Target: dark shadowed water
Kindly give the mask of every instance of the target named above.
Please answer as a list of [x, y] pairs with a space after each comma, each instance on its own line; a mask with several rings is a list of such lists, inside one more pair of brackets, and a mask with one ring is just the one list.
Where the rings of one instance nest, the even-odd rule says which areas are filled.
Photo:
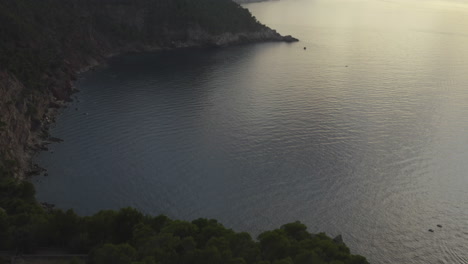
[[304, 221], [312, 232], [324, 231], [333, 236], [341, 234], [354, 253], [364, 254], [372, 263], [468, 263], [468, 6], [461, 2], [349, 0], [284, 0], [247, 5], [259, 20], [280, 31], [300, 38], [301, 42], [293, 44], [271, 43], [219, 49], [170, 51], [153, 54], [129, 55], [111, 60], [108, 66], [83, 75], [77, 85], [81, 90], [76, 101], [60, 116], [51, 134], [64, 139], [63, 143], [50, 145], [53, 152], [44, 152], [38, 158], [39, 163], [48, 169], [49, 176], [36, 178], [39, 199], [56, 204], [59, 208], [73, 208], [81, 214], [92, 214], [99, 210], [132, 206], [152, 214], [161, 214], [189, 220], [200, 217], [216, 218], [230, 228], [255, 234], [295, 220]]

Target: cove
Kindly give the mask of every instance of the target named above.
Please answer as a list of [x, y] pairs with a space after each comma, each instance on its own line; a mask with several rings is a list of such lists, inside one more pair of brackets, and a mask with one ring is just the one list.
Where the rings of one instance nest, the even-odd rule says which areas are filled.
[[420, 7], [418, 1], [309, 1], [303, 0], [260, 3], [246, 5], [260, 20], [282, 32], [288, 32], [302, 40], [299, 44], [267, 43], [219, 49], [194, 49], [122, 56], [109, 61], [108, 65], [83, 75], [76, 85], [81, 91], [59, 118], [50, 133], [65, 140], [38, 156], [38, 162], [48, 169], [49, 176], [35, 178], [39, 200], [56, 204], [59, 208], [74, 208], [79, 214], [91, 214], [99, 210], [132, 206], [145, 212], [190, 220], [200, 217], [216, 218], [228, 227], [256, 234], [299, 219], [313, 232], [325, 231], [332, 236], [341, 234], [354, 253], [365, 255], [371, 263], [463, 263], [466, 251], [468, 210], [467, 182], [468, 100], [466, 68], [468, 60], [467, 40], [462, 26], [453, 27], [453, 18], [468, 26], [463, 10], [437, 5]]

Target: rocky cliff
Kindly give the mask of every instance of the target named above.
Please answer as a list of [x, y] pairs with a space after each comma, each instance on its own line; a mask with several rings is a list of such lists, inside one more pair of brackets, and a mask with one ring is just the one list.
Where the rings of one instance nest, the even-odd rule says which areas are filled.
[[58, 109], [67, 103], [73, 91], [73, 82], [77, 74], [99, 64], [107, 58], [121, 53], [133, 51], [149, 51], [168, 48], [220, 46], [265, 41], [297, 41], [289, 36], [285, 37], [258, 22], [248, 11], [230, 0], [42, 0], [0, 0], [0, 175], [22, 176], [39, 171], [31, 162], [31, 155], [38, 150], [45, 149], [48, 139], [48, 125], [53, 122]]

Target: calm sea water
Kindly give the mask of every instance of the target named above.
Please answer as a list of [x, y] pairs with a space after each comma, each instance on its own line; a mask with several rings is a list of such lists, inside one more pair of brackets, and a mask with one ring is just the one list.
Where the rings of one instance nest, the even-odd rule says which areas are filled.
[[62, 208], [73, 208], [81, 214], [92, 214], [99, 210], [132, 206], [151, 214], [165, 214], [171, 217], [190, 220], [201, 217], [216, 218], [230, 228], [255, 234], [297, 219], [307, 224], [311, 232], [324, 231], [333, 236], [341, 234], [354, 253], [364, 254], [372, 263], [468, 263], [468, 6], [462, 2], [349, 0], [283, 0], [246, 5], [258, 19], [282, 33], [291, 34], [302, 40], [296, 44], [271, 43], [216, 49], [186, 50], [124, 56], [111, 60], [108, 66], [83, 75], [77, 85], [81, 89], [77, 100], [60, 117], [51, 132], [66, 141], [51, 145], [52, 152], [43, 152], [37, 161], [48, 169], [49, 176], [35, 178], [39, 200], [53, 203]]

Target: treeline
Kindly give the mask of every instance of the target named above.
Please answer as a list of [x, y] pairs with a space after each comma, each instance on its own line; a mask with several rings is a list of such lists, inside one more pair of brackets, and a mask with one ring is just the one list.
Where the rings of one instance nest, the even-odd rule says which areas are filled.
[[37, 247], [61, 247], [72, 253], [90, 254], [90, 263], [128, 264], [133, 263], [166, 263], [243, 264], [247, 263], [264, 264], [299, 264], [306, 263], [363, 264], [368, 263], [364, 257], [350, 254], [349, 250], [343, 243], [334, 241], [324, 234], [311, 234], [306, 230], [306, 226], [298, 222], [287, 224], [277, 229], [260, 234], [257, 242], [247, 233], [238, 233], [226, 228], [215, 220], [198, 219], [191, 222], [174, 220], [162, 215], [155, 217], [143, 214], [132, 208], [125, 208], [118, 211], [106, 210], [91, 216], [80, 217], [71, 210], [66, 211], [44, 208], [35, 201], [34, 185], [25, 181], [21, 182], [11, 179], [3, 179], [0, 183], [0, 250], [8, 250], [32, 254]]
[[[61, 247], [72, 253], [89, 253], [91, 263], [162, 263], [239, 263], [273, 264], [288, 263], [367, 263], [364, 257], [350, 254], [349, 250], [344, 244], [335, 242], [324, 234], [309, 234], [304, 225], [298, 222], [285, 225], [278, 229], [262, 233], [256, 241], [248, 233], [237, 233], [214, 220], [200, 219], [189, 222], [170, 219], [164, 216], [147, 216], [130, 207], [116, 211], [106, 210], [91, 216], [80, 217], [71, 210], [64, 211], [40, 205], [36, 200], [34, 186], [26, 181], [19, 181], [12, 178], [18, 161], [2, 156], [0, 160], [0, 250], [27, 253], [32, 252], [39, 247]], [[64, 101], [67, 97], [65, 86], [79, 67], [88, 65], [87, 58], [98, 58], [104, 54], [118, 51], [132, 45], [145, 45], [169, 47], [178, 41], [189, 41], [191, 31], [200, 29], [211, 34], [246, 32], [266, 29], [249, 12], [229, 0], [0, 0], [0, 73], [6, 72], [20, 80], [26, 88], [20, 98], [13, 98], [8, 102], [0, 101], [20, 109], [27, 103], [25, 114], [35, 124], [44, 118], [37, 107], [44, 98], [41, 94], [50, 94]], [[8, 127], [4, 120], [0, 120], [0, 131]], [[7, 150], [0, 148], [0, 155]]]
[[64, 0], [0, 0], [0, 69], [12, 73], [29, 88], [44, 88], [48, 84], [43, 80], [49, 75], [56, 75], [59, 70], [65, 67], [64, 60], [74, 63], [73, 58], [81, 56], [91, 56], [113, 48], [136, 43], [169, 47], [175, 42], [190, 41], [191, 33], [195, 28], [214, 35], [223, 33], [252, 32], [267, 28], [253, 17], [248, 10], [229, 0]]

